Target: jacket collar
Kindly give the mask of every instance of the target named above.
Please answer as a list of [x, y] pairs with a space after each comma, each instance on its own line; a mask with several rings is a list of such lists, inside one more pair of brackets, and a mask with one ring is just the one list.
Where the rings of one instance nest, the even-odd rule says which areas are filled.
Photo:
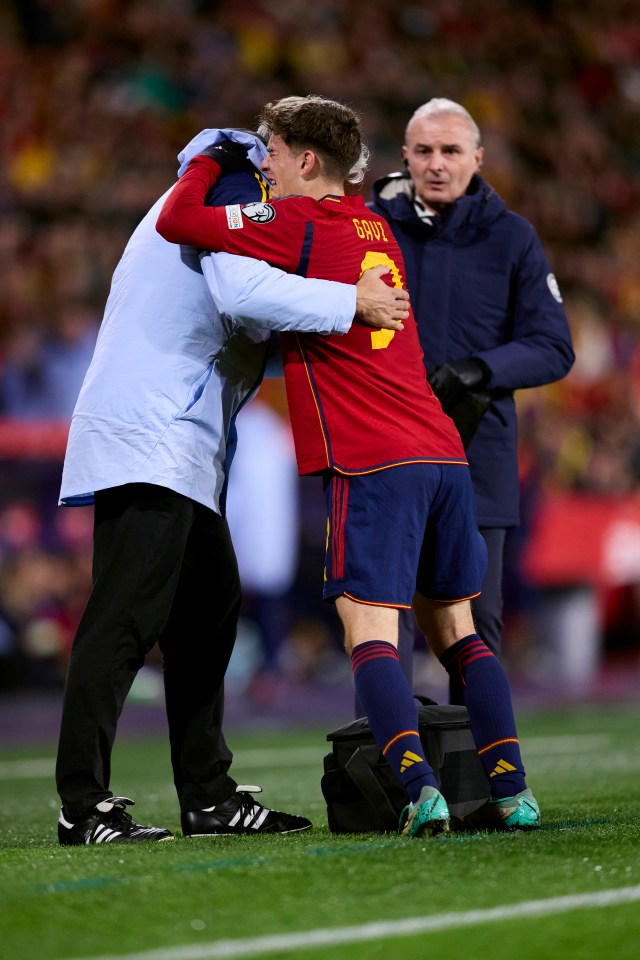
[[460, 226], [472, 226], [494, 220], [501, 215], [505, 208], [504, 202], [490, 185], [477, 174], [473, 175], [466, 193], [452, 204], [445, 216], [434, 216], [432, 225], [420, 218], [414, 207], [414, 190], [410, 179], [406, 173], [392, 173], [374, 182], [373, 193], [373, 201], [388, 218], [399, 222], [408, 228], [421, 228], [428, 231], [447, 232]]

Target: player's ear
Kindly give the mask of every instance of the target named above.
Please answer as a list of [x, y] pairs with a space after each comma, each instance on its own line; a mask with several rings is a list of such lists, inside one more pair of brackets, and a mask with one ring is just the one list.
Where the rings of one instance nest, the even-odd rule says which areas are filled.
[[317, 172], [319, 161], [317, 156], [312, 150], [304, 150], [301, 155], [300, 160], [300, 170], [303, 175], [308, 175], [314, 170]]

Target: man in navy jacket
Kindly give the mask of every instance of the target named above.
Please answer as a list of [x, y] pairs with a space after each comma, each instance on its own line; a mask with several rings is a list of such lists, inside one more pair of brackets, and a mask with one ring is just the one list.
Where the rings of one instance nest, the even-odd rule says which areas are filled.
[[[478, 126], [462, 105], [446, 99], [432, 99], [416, 111], [408, 124], [402, 152], [406, 171], [387, 176], [375, 182], [372, 209], [387, 219], [404, 255], [409, 291], [425, 357], [429, 380], [445, 409], [456, 421], [466, 446], [477, 503], [479, 527], [488, 545], [489, 565], [481, 596], [472, 603], [478, 633], [493, 652], [500, 653], [503, 609], [502, 592], [503, 554], [507, 529], [519, 523], [519, 497], [515, 390], [554, 382], [567, 374], [575, 359], [560, 290], [532, 224], [507, 209], [502, 199], [479, 175], [483, 154]], [[408, 616], [401, 625], [400, 651], [404, 668], [410, 678], [413, 643], [413, 623]], [[451, 702], [464, 703], [461, 689], [450, 688]]]

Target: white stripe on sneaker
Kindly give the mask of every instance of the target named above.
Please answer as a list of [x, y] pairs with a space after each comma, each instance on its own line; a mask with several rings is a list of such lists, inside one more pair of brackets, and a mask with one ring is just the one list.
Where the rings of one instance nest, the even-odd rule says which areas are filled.
[[254, 804], [252, 807], [246, 814], [243, 821], [244, 828], [253, 826], [253, 822], [260, 808]]
[[[270, 812], [268, 808], [262, 806], [260, 814], [256, 821], [252, 825], [254, 829], [258, 830], [262, 825], [264, 821]], [[254, 810], [261, 808], [254, 807]]]
[[121, 832], [112, 829], [101, 823], [96, 826], [93, 836], [93, 840], [90, 836], [86, 842], [87, 844], [94, 843], [105, 843], [113, 841], [117, 837], [121, 836]]

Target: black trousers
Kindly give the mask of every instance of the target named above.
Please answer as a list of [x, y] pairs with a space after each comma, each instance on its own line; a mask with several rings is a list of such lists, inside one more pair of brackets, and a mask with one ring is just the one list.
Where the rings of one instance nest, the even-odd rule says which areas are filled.
[[[487, 545], [488, 559], [487, 571], [483, 582], [482, 593], [472, 601], [472, 611], [477, 633], [495, 655], [500, 657], [503, 620], [503, 571], [506, 528], [480, 527], [480, 531]], [[398, 648], [400, 661], [405, 675], [411, 685], [413, 677], [413, 654], [416, 626], [413, 611], [400, 611]], [[463, 688], [460, 682], [450, 678], [449, 689], [449, 701], [454, 704], [464, 704]]]
[[93, 587], [75, 637], [66, 680], [56, 768], [57, 786], [65, 814], [71, 821], [81, 818], [97, 803], [113, 795], [110, 788], [111, 756], [119, 717], [133, 681], [148, 652], [157, 642], [163, 657], [164, 682], [173, 775], [182, 812], [202, 808], [228, 798], [237, 786], [228, 774], [232, 758], [223, 737], [224, 676], [234, 646], [241, 596], [237, 564], [226, 521], [209, 509], [181, 495], [155, 485], [133, 484], [98, 492], [95, 498]]

